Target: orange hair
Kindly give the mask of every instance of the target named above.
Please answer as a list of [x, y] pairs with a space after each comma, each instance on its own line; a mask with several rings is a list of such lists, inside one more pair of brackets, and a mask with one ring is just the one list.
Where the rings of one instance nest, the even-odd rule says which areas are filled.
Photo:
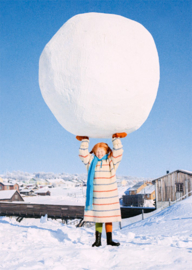
[[109, 148], [108, 144], [101, 142], [102, 143], [97, 143], [93, 148], [90, 153], [92, 154], [93, 152], [96, 156], [96, 150], [99, 148], [104, 148], [105, 151], [109, 158], [112, 156], [112, 151], [110, 147]]

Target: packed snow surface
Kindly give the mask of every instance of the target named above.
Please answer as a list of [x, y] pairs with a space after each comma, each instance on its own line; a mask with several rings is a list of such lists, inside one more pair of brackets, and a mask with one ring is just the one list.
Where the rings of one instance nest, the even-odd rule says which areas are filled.
[[85, 201], [86, 187], [79, 187], [67, 189], [60, 187], [55, 187], [57, 188], [44, 189], [40, 189], [41, 191], [45, 191], [49, 190], [51, 194], [51, 196], [28, 196], [24, 197], [24, 201], [27, 202], [41, 204], [49, 204], [54, 205], [52, 204], [63, 205], [80, 205], [84, 206], [85, 205]]
[[102, 236], [102, 247], [96, 248], [91, 247], [94, 240], [94, 228], [77, 228], [72, 225], [65, 225], [58, 221], [52, 220], [46, 217], [40, 219], [25, 219], [20, 223], [16, 222], [15, 218], [0, 217], [0, 269], [13, 270], [24, 270], [28, 269], [32, 270], [39, 269], [47, 270], [88, 269], [115, 269], [122, 270], [126, 269], [151, 270], [158, 269], [168, 270], [172, 269], [176, 270], [191, 269], [192, 261], [192, 196], [146, 219], [130, 225], [126, 225], [126, 220], [123, 220], [123, 229], [114, 229], [113, 236], [114, 240], [122, 244], [118, 247], [106, 246], [105, 231]]
[[125, 132], [130, 133], [138, 129], [146, 120], [150, 112], [156, 97], [159, 81], [159, 62], [157, 50], [152, 36], [140, 23], [118, 15], [97, 13], [87, 13], [74, 16], [66, 22], [46, 45], [41, 55], [39, 63], [39, 83], [43, 98], [56, 118], [63, 127], [70, 132], [76, 135], [86, 135], [93, 138], [109, 138], [114, 132]]
[[[27, 202], [28, 203], [46, 204], [69, 205], [80, 205], [84, 206], [85, 205], [86, 187], [65, 188], [64, 189], [62, 185], [61, 187], [51, 188], [44, 188], [39, 190], [43, 191], [47, 191], [49, 190], [51, 194], [51, 196], [29, 196], [23, 197], [24, 201], [23, 203]], [[121, 198], [127, 188], [128, 187], [118, 187], [118, 190], [119, 198]]]

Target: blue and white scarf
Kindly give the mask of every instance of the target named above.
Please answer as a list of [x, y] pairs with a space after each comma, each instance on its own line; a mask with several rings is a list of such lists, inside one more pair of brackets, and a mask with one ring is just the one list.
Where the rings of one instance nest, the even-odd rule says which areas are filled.
[[100, 159], [96, 156], [95, 155], [90, 165], [88, 172], [87, 186], [86, 195], [86, 200], [85, 211], [92, 210], [93, 208], [93, 183], [95, 171], [96, 166], [99, 160], [100, 161], [101, 161], [100, 169], [102, 166], [102, 160], [107, 160], [108, 156], [107, 154]]

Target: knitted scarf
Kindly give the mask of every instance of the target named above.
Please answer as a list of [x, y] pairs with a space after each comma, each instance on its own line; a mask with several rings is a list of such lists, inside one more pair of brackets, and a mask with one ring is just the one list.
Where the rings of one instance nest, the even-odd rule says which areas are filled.
[[96, 166], [99, 160], [100, 162], [101, 160], [101, 164], [100, 169], [102, 166], [102, 160], [106, 160], [108, 157], [107, 153], [105, 156], [104, 156], [100, 159], [96, 156], [95, 155], [90, 165], [88, 172], [87, 186], [86, 195], [86, 200], [85, 211], [92, 210], [93, 198], [93, 182], [95, 171]]

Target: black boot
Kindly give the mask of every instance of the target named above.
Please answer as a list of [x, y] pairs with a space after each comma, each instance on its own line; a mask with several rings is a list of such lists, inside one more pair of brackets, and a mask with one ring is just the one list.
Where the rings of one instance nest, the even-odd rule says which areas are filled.
[[100, 232], [96, 231], [95, 234], [96, 239], [94, 243], [93, 242], [92, 247], [96, 246], [97, 247], [101, 246], [102, 245], [101, 242], [101, 236], [102, 234]]
[[106, 233], [107, 239], [107, 245], [115, 246], [119, 246], [120, 244], [118, 241], [117, 243], [112, 241], [112, 232], [108, 232]]

